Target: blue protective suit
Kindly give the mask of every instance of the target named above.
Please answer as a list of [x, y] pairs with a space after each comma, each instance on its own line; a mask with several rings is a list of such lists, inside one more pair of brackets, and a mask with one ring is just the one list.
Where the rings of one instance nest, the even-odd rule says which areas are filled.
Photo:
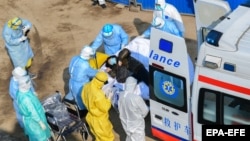
[[[29, 141], [47, 141], [47, 139], [51, 137], [51, 133], [50, 128], [47, 122], [44, 109], [39, 100], [37, 96], [36, 96], [29, 90], [30, 91], [23, 93], [25, 92], [18, 91], [17, 94], [17, 101], [20, 112], [23, 118], [23, 121], [25, 134], [29, 136]], [[45, 124], [46, 128], [45, 130], [42, 130], [41, 125], [40, 127], [39, 122], [43, 122]]]
[[[8, 25], [8, 23], [5, 23], [2, 33], [2, 36], [5, 42], [5, 46], [12, 62], [14, 66], [14, 68], [18, 66], [25, 68], [25, 67], [27, 63], [30, 58], [33, 58], [34, 55], [31, 47], [30, 46], [29, 41], [27, 40], [20, 42], [19, 39], [23, 36], [23, 32], [22, 29], [12, 30]], [[22, 19], [22, 26], [27, 26], [31, 27], [33, 25], [28, 20]]]
[[195, 73], [194, 66], [194, 65], [190, 56], [191, 55], [188, 55], [188, 59], [189, 73], [190, 81], [190, 85], [192, 85], [194, 78]]
[[[158, 29], [172, 34], [180, 37], [183, 37], [182, 33], [177, 27], [173, 19], [169, 18], [165, 18], [167, 19], [164, 19], [165, 23], [163, 27], [159, 28], [156, 29]], [[145, 38], [150, 38], [151, 30], [152, 27], [153, 29], [153, 26], [150, 26], [143, 34]]]
[[81, 94], [83, 86], [88, 82], [95, 76], [98, 71], [98, 70], [91, 68], [91, 67], [88, 61], [84, 59], [79, 56], [76, 56], [71, 59], [71, 61], [69, 67], [70, 78], [69, 83], [69, 92], [66, 96], [65, 98], [71, 100], [74, 98], [75, 98], [76, 102], [79, 107], [80, 110], [82, 110], [86, 109], [82, 101]]
[[[22, 128], [24, 127], [23, 124], [22, 117], [20, 113], [20, 111], [18, 107], [17, 100], [17, 96], [16, 96], [18, 89], [18, 82], [16, 79], [15, 81], [13, 77], [11, 77], [10, 82], [9, 88], [9, 92], [10, 96], [13, 101], [13, 105], [16, 115], [17, 120], [19, 124]], [[32, 94], [33, 93], [35, 93], [35, 91], [34, 87], [31, 87]]]
[[121, 26], [116, 24], [112, 24], [113, 26], [113, 31], [112, 35], [108, 37], [104, 37], [103, 35], [103, 31], [101, 30], [96, 38], [93, 42], [91, 46], [92, 48], [96, 50], [98, 48], [103, 44], [104, 46], [104, 52], [110, 56], [111, 55], [113, 55], [118, 51], [124, 46], [128, 44], [129, 38], [128, 34], [127, 34]]

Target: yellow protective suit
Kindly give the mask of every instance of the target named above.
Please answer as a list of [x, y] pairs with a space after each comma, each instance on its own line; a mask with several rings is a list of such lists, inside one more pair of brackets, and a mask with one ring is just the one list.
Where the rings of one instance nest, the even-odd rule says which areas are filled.
[[108, 57], [108, 55], [104, 53], [100, 52], [96, 52], [96, 56], [95, 57], [90, 59], [89, 62], [90, 66], [95, 69], [97, 69], [101, 68], [101, 67], [105, 62]]
[[98, 72], [94, 78], [89, 83], [85, 84], [81, 95], [82, 97], [83, 102], [85, 105], [88, 111], [86, 118], [86, 120], [89, 125], [91, 131], [95, 137], [97, 141], [114, 141], [113, 125], [112, 124], [109, 119], [109, 112], [108, 112], [111, 107], [111, 100], [107, 99], [102, 89], [104, 82], [108, 80], [108, 75], [104, 72]]

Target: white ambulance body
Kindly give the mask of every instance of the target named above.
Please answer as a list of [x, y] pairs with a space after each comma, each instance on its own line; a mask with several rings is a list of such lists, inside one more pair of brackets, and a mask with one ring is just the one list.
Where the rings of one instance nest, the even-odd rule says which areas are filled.
[[[217, 20], [210, 18], [210, 21], [205, 21], [201, 18], [202, 14], [198, 15], [199, 20], [196, 20], [198, 37], [199, 52], [195, 64], [195, 74], [191, 85], [190, 73], [187, 48], [185, 43], [185, 39], [160, 31], [156, 29], [152, 29], [150, 47], [149, 61], [150, 97], [150, 105], [151, 127], [153, 136], [165, 141], [186, 141], [184, 140], [202, 141], [202, 125], [250, 125], [250, 19], [250, 2], [241, 5], [231, 13], [228, 13], [230, 9], [225, 4], [224, 7], [220, 0], [201, 0], [195, 2], [196, 13], [202, 9], [206, 4], [210, 4], [215, 5], [209, 7], [212, 12], [212, 7], [216, 8], [220, 7], [225, 10], [220, 11], [224, 17]], [[213, 1], [218, 1], [218, 5]]]

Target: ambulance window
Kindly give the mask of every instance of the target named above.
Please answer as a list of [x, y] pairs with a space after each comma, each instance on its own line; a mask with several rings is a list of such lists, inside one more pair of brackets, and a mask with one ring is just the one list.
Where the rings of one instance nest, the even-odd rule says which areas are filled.
[[202, 113], [200, 114], [198, 114], [198, 122], [202, 124], [212, 124], [217, 122], [217, 112], [218, 108], [217, 106], [217, 102], [219, 98], [218, 97], [218, 92], [215, 91], [202, 88], [200, 91], [199, 95], [199, 101], [198, 105], [199, 105], [198, 109], [198, 113]]
[[159, 49], [168, 53], [172, 53], [173, 47], [173, 43], [170, 41], [164, 39], [160, 39], [159, 44]]
[[180, 110], [184, 112], [187, 112], [187, 102], [186, 97], [187, 99], [186, 86], [185, 88], [186, 83], [185, 78], [178, 76], [166, 71], [150, 66], [150, 76], [150, 83], [152, 83], [150, 98], [153, 100], [154, 100], [165, 105], [167, 105]]
[[204, 105], [203, 117], [204, 119], [209, 121], [216, 122], [216, 103], [215, 99], [216, 101], [216, 96], [215, 94], [208, 91], [207, 90], [204, 94], [204, 103], [203, 107]]
[[244, 124], [250, 125], [250, 100], [243, 99], [238, 97], [229, 96], [225, 95], [224, 98], [224, 111], [223, 118], [224, 124], [229, 125], [246, 125]]

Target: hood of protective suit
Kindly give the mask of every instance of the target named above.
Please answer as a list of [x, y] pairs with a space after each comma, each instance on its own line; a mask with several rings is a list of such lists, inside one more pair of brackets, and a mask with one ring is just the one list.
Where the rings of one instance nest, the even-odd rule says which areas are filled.
[[161, 6], [159, 7], [163, 10], [165, 8], [166, 4], [165, 0], [155, 0], [155, 4], [157, 5], [157, 4]]
[[26, 70], [24, 70], [24, 69], [20, 67], [16, 67], [12, 72], [12, 73], [14, 80], [18, 80], [19, 79], [27, 74]]
[[22, 92], [28, 92], [30, 90], [31, 86], [31, 81], [29, 77], [30, 76], [22, 76], [24, 77], [20, 77], [18, 81], [19, 86], [19, 90]]
[[97, 73], [95, 77], [94, 77], [92, 81], [94, 82], [92, 83], [95, 83], [98, 88], [102, 88], [107, 81], [108, 81], [108, 77], [107, 73], [101, 71]]
[[126, 79], [125, 86], [125, 92], [132, 93], [134, 92], [137, 85], [137, 81], [134, 77], [130, 76]]
[[94, 56], [94, 50], [89, 46], [84, 46], [81, 51], [80, 56], [82, 58], [88, 60], [90, 59], [93, 54]]
[[22, 19], [18, 17], [16, 17], [8, 21], [8, 27], [13, 28], [11, 29], [16, 30], [21, 29], [22, 23]]
[[103, 32], [103, 36], [108, 37], [110, 37], [112, 35], [113, 31], [113, 25], [109, 24], [105, 24], [103, 27], [102, 32]]

